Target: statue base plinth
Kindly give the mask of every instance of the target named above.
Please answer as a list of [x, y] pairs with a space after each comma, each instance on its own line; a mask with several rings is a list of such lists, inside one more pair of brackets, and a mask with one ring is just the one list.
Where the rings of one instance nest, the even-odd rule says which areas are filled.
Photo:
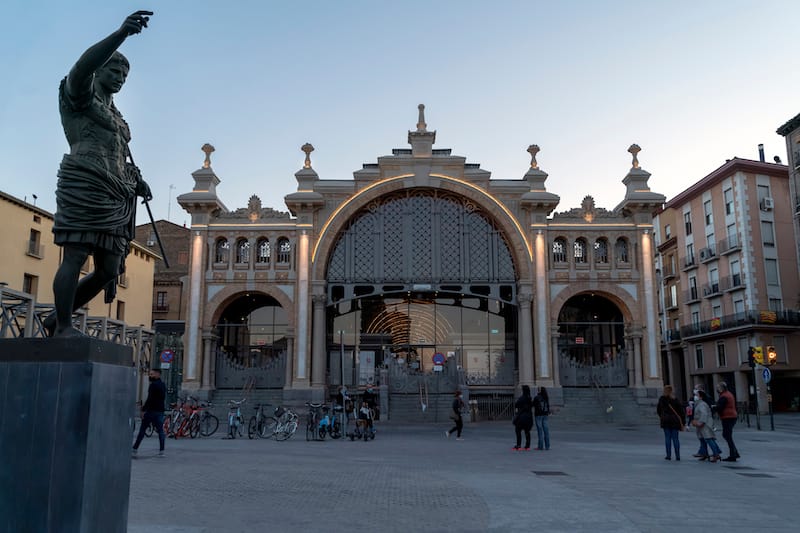
[[131, 469], [132, 417], [135, 407], [135, 373], [131, 347], [87, 337], [63, 339], [0, 339], [0, 455], [4, 464], [0, 468], [0, 531], [58, 532], [125, 532], [127, 528]]

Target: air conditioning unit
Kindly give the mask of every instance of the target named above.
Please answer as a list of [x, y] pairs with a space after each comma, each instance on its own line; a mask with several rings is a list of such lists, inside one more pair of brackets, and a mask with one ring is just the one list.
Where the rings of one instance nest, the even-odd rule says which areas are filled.
[[774, 206], [774, 202], [773, 198], [769, 197], [766, 197], [761, 200], [761, 209], [767, 211], [769, 211], [773, 210]]
[[701, 249], [699, 253], [701, 262], [702, 261], [710, 258], [714, 255], [713, 254], [710, 250], [711, 249]]
[[155, 246], [156, 242], [153, 240], [149, 240], [146, 242], [147, 246]]

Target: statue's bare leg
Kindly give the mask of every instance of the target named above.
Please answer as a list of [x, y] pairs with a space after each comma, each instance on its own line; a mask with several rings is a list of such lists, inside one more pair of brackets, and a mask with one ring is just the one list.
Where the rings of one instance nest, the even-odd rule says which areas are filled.
[[55, 302], [55, 311], [46, 318], [43, 324], [48, 336], [71, 336], [72, 332], [72, 313], [75, 308], [74, 304], [81, 268], [89, 254], [88, 249], [72, 246], [63, 246], [64, 258], [54, 278], [53, 285], [53, 290]]

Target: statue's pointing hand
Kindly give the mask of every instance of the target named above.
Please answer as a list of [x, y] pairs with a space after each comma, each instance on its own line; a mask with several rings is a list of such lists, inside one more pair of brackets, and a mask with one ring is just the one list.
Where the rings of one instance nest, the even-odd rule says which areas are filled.
[[146, 27], [149, 20], [149, 17], [153, 15], [152, 11], [139, 10], [127, 17], [120, 28], [120, 31], [124, 33], [127, 36], [140, 33], [142, 29]]

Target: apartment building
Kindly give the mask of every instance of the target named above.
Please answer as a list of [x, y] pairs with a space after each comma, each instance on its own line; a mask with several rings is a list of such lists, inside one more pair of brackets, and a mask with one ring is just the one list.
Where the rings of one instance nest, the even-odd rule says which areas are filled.
[[[4, 225], [4, 231], [0, 232], [0, 251], [4, 255], [0, 265], [0, 284], [8, 289], [29, 294], [39, 303], [53, 304], [52, 280], [61, 261], [61, 248], [54, 244], [52, 231], [54, 219], [53, 214], [25, 201], [0, 191], [0, 218]], [[122, 321], [129, 325], [150, 327], [152, 310], [152, 286], [155, 260], [158, 256], [148, 248], [135, 241], [131, 242], [131, 252], [126, 261], [126, 272], [118, 278], [117, 298], [110, 304], [106, 304], [102, 292], [88, 304], [87, 315], [94, 317], [105, 317]], [[84, 273], [91, 271], [91, 257], [84, 268]]]
[[663, 370], [666, 382], [674, 383], [683, 398], [695, 383], [703, 383], [709, 391], [721, 380], [727, 381], [739, 402], [755, 402], [757, 392], [761, 411], [766, 410], [768, 391], [762, 375], [748, 366], [748, 347], [753, 346], [774, 346], [778, 356], [769, 387], [775, 410], [797, 409], [800, 377], [800, 315], [797, 310], [800, 282], [793, 226], [794, 204], [791, 200], [788, 169], [785, 165], [733, 158], [669, 201], [655, 215], [654, 223], [657, 239], [656, 267], [660, 274], [659, 307]]

